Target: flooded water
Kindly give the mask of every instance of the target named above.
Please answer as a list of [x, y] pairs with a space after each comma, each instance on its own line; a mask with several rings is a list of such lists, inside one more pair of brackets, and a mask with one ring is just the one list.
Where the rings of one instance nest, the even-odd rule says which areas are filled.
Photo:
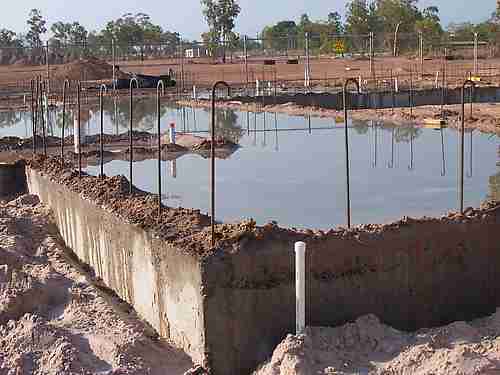
[[[331, 119], [325, 119], [258, 113], [235, 112], [230, 110], [218, 110], [217, 115], [217, 130], [242, 146], [226, 159], [217, 159], [216, 211], [218, 220], [230, 222], [252, 217], [260, 224], [273, 220], [284, 226], [325, 229], [346, 223], [346, 208], [345, 143], [343, 124], [337, 124]], [[350, 150], [352, 223], [380, 223], [395, 220], [405, 216], [438, 216], [457, 209], [458, 203], [457, 181], [458, 133], [450, 129], [436, 130], [410, 126], [399, 127], [373, 122], [349, 123]], [[162, 162], [164, 204], [199, 209], [206, 213], [209, 208], [209, 161], [198, 155], [186, 154], [171, 162]], [[465, 206], [479, 206], [480, 202], [492, 195], [499, 199], [500, 170], [497, 166], [498, 138], [470, 131], [466, 134], [465, 151]], [[191, 132], [201, 136], [208, 135], [209, 112], [203, 109], [175, 108], [165, 104], [162, 108], [162, 125], [165, 130], [170, 122], [175, 122], [179, 132]], [[110, 134], [127, 131], [129, 124], [128, 102], [105, 107], [105, 131]], [[144, 190], [157, 193], [156, 159], [134, 163], [134, 184]], [[134, 120], [136, 129], [154, 132], [156, 126], [155, 101], [145, 99], [136, 106]], [[19, 118], [0, 128], [0, 135], [30, 136], [30, 117], [17, 114]], [[104, 165], [104, 172], [108, 175], [122, 174], [128, 177], [128, 161], [112, 161]], [[97, 133], [99, 126], [98, 113], [95, 109], [88, 115], [87, 134]], [[51, 132], [56, 136], [60, 133], [61, 113], [52, 122]], [[86, 172], [97, 175], [99, 167], [88, 167]], [[71, 114], [67, 122], [72, 124]]]

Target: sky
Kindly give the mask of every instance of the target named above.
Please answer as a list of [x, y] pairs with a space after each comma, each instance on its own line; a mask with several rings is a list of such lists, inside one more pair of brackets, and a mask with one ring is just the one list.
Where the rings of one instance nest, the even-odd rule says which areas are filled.
[[[49, 25], [57, 21], [71, 22], [77, 21], [84, 25], [88, 30], [99, 30], [110, 20], [115, 19], [128, 12], [135, 13], [142, 12], [151, 15], [153, 22], [160, 25], [166, 30], [179, 32], [184, 39], [199, 39], [201, 33], [206, 30], [206, 25], [201, 11], [200, 0], [81, 0], [74, 1], [62, 0], [29, 0], [13, 1], [3, 0], [5, 3], [0, 14], [0, 28], [6, 28], [19, 32], [25, 32], [27, 16], [31, 8], [39, 8]], [[261, 31], [264, 26], [286, 19], [297, 20], [301, 14], [306, 13], [313, 19], [324, 19], [329, 12], [336, 11], [344, 15], [346, 0], [239, 0], [242, 11], [237, 21], [236, 32], [252, 36]], [[496, 0], [419, 0], [419, 7], [434, 5], [439, 6], [442, 23], [445, 27], [451, 22], [458, 22], [469, 21], [474, 23], [487, 19], [495, 8]]]

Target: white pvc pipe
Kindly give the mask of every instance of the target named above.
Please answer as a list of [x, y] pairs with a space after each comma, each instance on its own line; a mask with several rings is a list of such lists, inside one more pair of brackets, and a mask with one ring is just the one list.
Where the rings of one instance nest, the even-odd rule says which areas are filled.
[[170, 143], [173, 144], [177, 143], [176, 142], [176, 134], [175, 123], [171, 123], [170, 125], [169, 132]]
[[78, 154], [79, 145], [78, 128], [78, 121], [76, 117], [77, 116], [75, 116], [73, 124], [74, 124], [73, 128], [74, 128], [73, 132], [74, 138], [74, 153], [77, 154]]
[[259, 96], [260, 88], [260, 81], [258, 80], [256, 80], [256, 96]]
[[399, 90], [398, 77], [396, 77], [394, 78], [395, 82], [395, 92], [399, 92]]
[[196, 100], [197, 100], [197, 92], [196, 85], [193, 85], [193, 99]]
[[303, 334], [305, 330], [305, 264], [305, 260], [306, 244], [303, 242], [295, 242], [296, 268], [296, 334]]

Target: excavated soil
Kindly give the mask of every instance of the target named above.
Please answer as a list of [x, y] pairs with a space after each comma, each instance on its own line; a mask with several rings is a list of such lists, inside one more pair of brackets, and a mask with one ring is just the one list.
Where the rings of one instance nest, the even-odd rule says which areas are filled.
[[390, 375], [394, 374], [449, 375], [489, 375], [500, 374], [500, 308], [493, 316], [471, 322], [456, 322], [440, 328], [418, 330], [414, 333], [405, 333], [382, 324], [376, 316], [368, 315], [360, 318], [353, 322], [337, 328], [313, 327], [307, 328], [304, 335], [289, 335], [275, 350], [270, 360], [255, 371], [253, 375], [312, 375], [321, 374], [352, 375], [357, 374]]
[[27, 195], [10, 202], [0, 202], [0, 375], [32, 374], [36, 375], [69, 374], [144, 375], [183, 374], [193, 366], [189, 357], [160, 340], [152, 329], [139, 320], [132, 308], [102, 286], [102, 282], [94, 278], [91, 272], [76, 261], [74, 255], [65, 249], [59, 236], [51, 224], [48, 209], [41, 205], [36, 196]]
[[253, 219], [234, 224], [216, 224], [215, 229], [215, 247], [211, 243], [210, 217], [201, 213], [200, 210], [163, 207], [159, 216], [157, 196], [133, 188], [133, 194], [129, 196], [129, 181], [123, 176], [107, 177], [101, 178], [83, 174], [79, 177], [72, 164], [63, 163], [57, 158], [38, 155], [33, 159], [26, 159], [27, 164], [33, 169], [42, 173], [52, 180], [66, 186], [71, 190], [129, 222], [151, 231], [164, 240], [172, 244], [181, 251], [202, 258], [210, 256], [218, 251], [235, 252], [240, 250], [248, 239], [263, 240], [267, 238], [282, 238], [290, 241], [313, 240], [323, 240], [331, 236], [337, 238], [358, 238], [361, 233], [368, 235], [397, 230], [401, 227], [421, 222], [487, 222], [493, 220], [500, 207], [498, 202], [485, 202], [480, 209], [468, 208], [461, 214], [452, 212], [439, 218], [425, 218], [414, 219], [407, 217], [395, 222], [381, 225], [375, 224], [360, 225], [349, 230], [339, 227], [326, 231], [298, 230], [294, 228], [280, 228], [276, 222], [271, 222], [261, 227], [257, 227]]
[[[111, 80], [113, 77], [113, 66], [104, 61], [94, 57], [91, 57], [87, 59], [81, 59], [73, 62], [58, 66], [53, 70], [56, 70], [52, 73], [53, 79], [63, 80], [67, 79], [75, 81], [82, 80]], [[125, 74], [117, 69], [115, 73], [117, 79], [130, 79], [129, 75]]]

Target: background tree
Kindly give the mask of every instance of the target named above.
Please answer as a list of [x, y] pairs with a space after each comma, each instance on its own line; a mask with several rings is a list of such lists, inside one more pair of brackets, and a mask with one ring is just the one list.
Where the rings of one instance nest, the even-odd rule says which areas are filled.
[[354, 0], [346, 4], [346, 23], [345, 28], [348, 33], [353, 34], [365, 34], [370, 32], [369, 21], [369, 15], [370, 11], [366, 0]]
[[47, 30], [45, 26], [46, 22], [43, 17], [40, 10], [36, 9], [32, 9], [29, 14], [29, 18], [27, 22], [29, 29], [28, 34], [27, 32], [26, 38], [30, 46], [34, 48], [38, 48], [42, 46], [41, 35], [43, 35]]
[[423, 37], [426, 42], [425, 45], [432, 45], [434, 41], [440, 41], [442, 36], [444, 32], [442, 27], [440, 23], [439, 12], [438, 8], [434, 6], [430, 6], [432, 7], [425, 8], [422, 13], [422, 18], [416, 21], [415, 25], [415, 29], [419, 32], [421, 32]]
[[336, 11], [334, 12], [330, 12], [328, 15], [327, 23], [330, 27], [330, 31], [331, 31], [335, 34], [340, 34], [344, 32], [344, 26], [343, 26], [340, 14]]
[[69, 23], [59, 22], [55, 22], [50, 28], [53, 34], [53, 40], [57, 40], [62, 44], [81, 44], [85, 42], [88, 35], [88, 31], [81, 24], [77, 22]]
[[200, 0], [203, 7], [203, 11], [209, 30], [210, 43], [220, 45], [222, 42], [223, 52], [223, 61], [225, 64], [226, 58], [226, 43], [230, 38], [235, 26], [235, 21], [239, 14], [241, 9], [236, 0]]

